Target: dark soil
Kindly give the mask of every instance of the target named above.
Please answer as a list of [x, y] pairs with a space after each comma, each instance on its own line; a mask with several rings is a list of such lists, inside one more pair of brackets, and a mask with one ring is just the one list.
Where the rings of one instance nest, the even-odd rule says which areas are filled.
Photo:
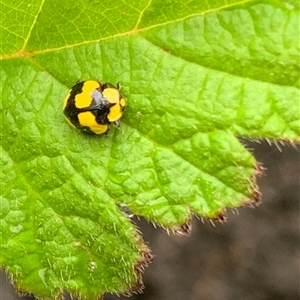
[[[216, 223], [214, 228], [209, 222], [202, 222], [194, 218], [191, 236], [168, 236], [163, 229], [154, 229], [152, 225], [144, 221], [135, 220], [143, 233], [144, 240], [149, 244], [155, 257], [149, 267], [145, 269], [144, 278], [145, 288], [143, 294], [134, 295], [130, 298], [121, 296], [106, 295], [105, 300], [122, 300], [126, 299], [137, 300], [220, 300], [242, 299], [247, 300], [299, 300], [300, 265], [299, 261], [300, 247], [299, 228], [300, 230], [299, 213], [300, 185], [300, 147], [284, 146], [281, 153], [274, 145], [270, 146], [266, 143], [259, 144], [247, 142], [248, 147], [254, 148], [254, 156], [267, 168], [265, 176], [258, 179], [258, 183], [263, 196], [261, 205], [255, 209], [247, 208], [242, 208], [235, 211], [228, 211], [228, 222], [224, 225]], [[2, 273], [0, 300], [35, 299], [28, 296], [24, 297], [18, 297]]]

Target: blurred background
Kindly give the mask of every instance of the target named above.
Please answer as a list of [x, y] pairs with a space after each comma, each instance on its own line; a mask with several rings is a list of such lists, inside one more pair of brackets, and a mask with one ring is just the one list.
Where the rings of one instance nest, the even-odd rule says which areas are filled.
[[[264, 176], [257, 179], [262, 195], [262, 204], [254, 209], [248, 208], [241, 208], [236, 211], [227, 211], [227, 224], [216, 223], [214, 228], [208, 221], [203, 223], [194, 217], [192, 231], [190, 236], [168, 236], [166, 232], [160, 228], [154, 229], [152, 225], [143, 220], [133, 219], [143, 234], [144, 240], [152, 250], [154, 261], [146, 268], [143, 276], [145, 287], [143, 294], [139, 294], [128, 297], [106, 294], [104, 300], [184, 300], [228, 300], [234, 299], [253, 300], [299, 300], [300, 274], [300, 235], [299, 205], [300, 193], [300, 147], [287, 146], [280, 146], [282, 152], [273, 144], [242, 141], [254, 154], [256, 158], [267, 169]], [[0, 300], [34, 300], [31, 296], [18, 296], [2, 271], [1, 273]]]

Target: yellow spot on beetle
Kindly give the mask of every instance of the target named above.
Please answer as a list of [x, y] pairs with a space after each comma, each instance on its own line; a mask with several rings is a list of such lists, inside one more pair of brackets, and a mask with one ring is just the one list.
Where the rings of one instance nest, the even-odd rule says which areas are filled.
[[96, 121], [95, 117], [92, 112], [88, 111], [87, 112], [83, 112], [78, 114], [78, 119], [81, 126], [85, 126], [87, 127], [96, 134], [101, 134], [107, 131], [108, 129], [108, 125], [104, 124], [100, 124]]
[[93, 81], [89, 80], [90, 81], [85, 81], [85, 82], [82, 88], [82, 93], [76, 95], [75, 100], [75, 104], [77, 108], [83, 108], [88, 107], [91, 105], [92, 99], [92, 91], [96, 89], [101, 87], [101, 86], [97, 81]]

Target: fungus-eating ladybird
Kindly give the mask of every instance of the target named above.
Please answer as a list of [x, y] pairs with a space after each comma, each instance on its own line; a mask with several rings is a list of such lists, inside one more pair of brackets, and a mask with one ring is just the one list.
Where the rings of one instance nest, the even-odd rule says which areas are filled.
[[107, 132], [109, 129], [109, 124], [113, 122], [118, 126], [120, 125], [120, 119], [122, 116], [125, 108], [126, 102], [125, 98], [121, 95], [119, 83], [116, 87], [109, 83], [102, 83], [92, 80], [78, 82], [72, 87], [64, 101], [63, 108], [66, 119], [71, 125], [86, 134], [94, 134], [98, 135]]

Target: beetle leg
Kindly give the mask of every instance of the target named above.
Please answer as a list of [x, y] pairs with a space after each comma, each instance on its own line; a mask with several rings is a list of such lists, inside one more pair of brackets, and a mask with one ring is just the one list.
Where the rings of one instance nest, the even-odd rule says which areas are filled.
[[121, 121], [117, 120], [113, 122], [115, 123], [114, 124], [118, 127], [120, 127], [120, 122]]

